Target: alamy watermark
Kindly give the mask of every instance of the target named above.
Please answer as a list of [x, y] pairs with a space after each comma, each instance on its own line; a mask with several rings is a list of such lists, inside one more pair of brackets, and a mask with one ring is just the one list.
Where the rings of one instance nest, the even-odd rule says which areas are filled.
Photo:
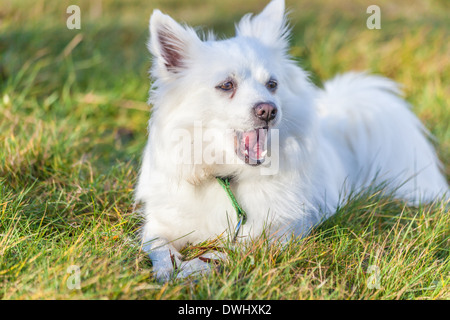
[[66, 13], [71, 15], [67, 18], [66, 25], [69, 30], [70, 29], [81, 29], [81, 10], [79, 6], [75, 5], [71, 5], [67, 7]]
[[77, 265], [72, 265], [67, 268], [67, 273], [70, 274], [66, 282], [66, 285], [69, 290], [80, 290], [81, 288], [81, 270], [79, 266]]
[[366, 25], [368, 29], [381, 29], [381, 10], [379, 6], [375, 5], [371, 5], [367, 8], [366, 12], [367, 14], [371, 14], [368, 18], [366, 22]]
[[380, 268], [376, 265], [370, 265], [367, 270], [367, 273], [371, 274], [368, 278], [366, 282], [367, 287], [370, 289], [379, 289], [381, 288], [380, 283], [381, 279], [380, 272]]

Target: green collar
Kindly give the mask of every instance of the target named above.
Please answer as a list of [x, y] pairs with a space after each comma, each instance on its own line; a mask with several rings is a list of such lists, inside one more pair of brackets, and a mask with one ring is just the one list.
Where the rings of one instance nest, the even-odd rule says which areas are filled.
[[242, 225], [246, 223], [247, 221], [247, 215], [246, 213], [241, 207], [237, 201], [230, 187], [230, 183], [228, 178], [226, 178], [216, 177], [216, 179], [226, 192], [236, 212], [238, 220], [238, 223], [236, 227], [235, 232], [234, 240], [236, 240], [236, 238]]

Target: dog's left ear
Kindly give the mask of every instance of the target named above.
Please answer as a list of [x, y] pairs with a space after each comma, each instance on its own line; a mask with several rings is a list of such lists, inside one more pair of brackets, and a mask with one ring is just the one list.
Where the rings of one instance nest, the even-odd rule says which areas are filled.
[[272, 0], [261, 13], [253, 17], [251, 14], [244, 16], [236, 27], [236, 31], [238, 36], [254, 37], [257, 38], [267, 45], [274, 46], [285, 49], [287, 47], [288, 43], [287, 39], [289, 35], [289, 28], [287, 22], [285, 11], [285, 0]]
[[193, 56], [195, 56], [195, 52], [201, 45], [201, 41], [193, 29], [179, 24], [169, 16], [162, 13], [158, 10], [155, 10], [150, 19], [150, 40], [148, 44], [148, 48], [155, 58], [154, 71], [159, 78], [172, 77], [187, 68], [187, 61]]

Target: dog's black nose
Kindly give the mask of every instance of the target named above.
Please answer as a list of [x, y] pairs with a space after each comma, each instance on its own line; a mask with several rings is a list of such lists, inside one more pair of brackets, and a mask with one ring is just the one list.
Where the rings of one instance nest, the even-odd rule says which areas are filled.
[[277, 113], [277, 108], [274, 103], [268, 102], [264, 102], [262, 103], [258, 103], [254, 108], [255, 115], [257, 118], [265, 121], [268, 122], [272, 120], [276, 117]]

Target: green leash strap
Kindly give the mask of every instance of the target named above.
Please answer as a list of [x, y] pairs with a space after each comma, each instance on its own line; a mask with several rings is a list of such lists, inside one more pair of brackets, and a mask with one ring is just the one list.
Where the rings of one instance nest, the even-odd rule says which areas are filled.
[[246, 213], [241, 207], [237, 201], [231, 189], [229, 179], [227, 178], [216, 177], [216, 179], [226, 192], [236, 212], [238, 220], [238, 223], [236, 227], [235, 234], [235, 240], [237, 236], [242, 225], [246, 223], [247, 219], [247, 215]]

